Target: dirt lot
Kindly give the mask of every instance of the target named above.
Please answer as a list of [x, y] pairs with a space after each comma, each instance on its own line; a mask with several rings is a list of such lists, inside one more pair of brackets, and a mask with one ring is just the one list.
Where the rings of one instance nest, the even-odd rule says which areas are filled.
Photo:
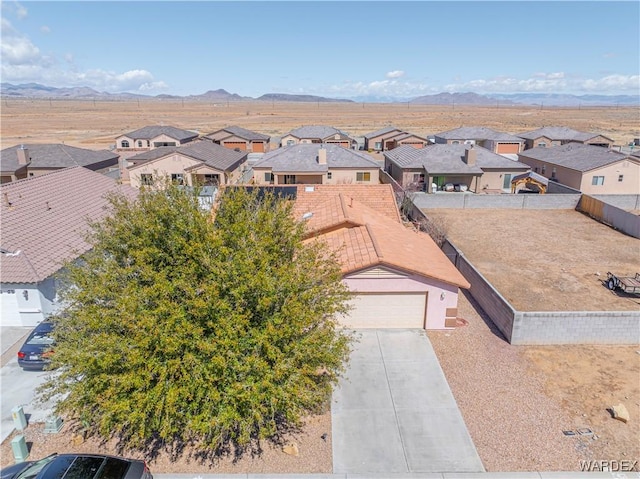
[[[187, 448], [179, 455], [174, 455], [167, 449], [158, 451], [155, 457], [136, 451], [119, 451], [114, 440], [104, 443], [95, 438], [89, 438], [85, 441], [75, 442], [74, 423], [65, 423], [61, 431], [55, 434], [44, 434], [42, 423], [30, 425], [22, 432], [30, 449], [30, 460], [45, 457], [54, 452], [64, 452], [73, 453], [88, 452], [121, 455], [128, 457], [145, 459], [153, 474], [166, 473], [234, 474], [247, 473], [332, 473], [331, 415], [328, 413], [308, 418], [305, 427], [301, 431], [287, 435], [280, 446], [266, 441], [261, 444], [262, 451], [260, 455], [245, 454], [235, 460], [232, 455], [213, 459], [198, 457], [193, 449]], [[10, 442], [10, 437], [0, 446], [0, 468], [14, 463]], [[298, 448], [298, 456], [283, 452], [283, 447], [293, 444]], [[19, 433], [14, 432], [13, 437]]]
[[[510, 346], [468, 293], [464, 293], [459, 300], [459, 314], [469, 325], [450, 331], [428, 331], [429, 336], [483, 463], [487, 471], [580, 471], [580, 460], [640, 461], [640, 348], [636, 346]], [[612, 418], [607, 409], [622, 402], [628, 410], [631, 420], [626, 424]], [[592, 434], [565, 436], [563, 431], [591, 430]]]
[[450, 239], [515, 308], [522, 311], [586, 310], [593, 311], [619, 311], [640, 309], [639, 296], [609, 291], [603, 284], [608, 270], [620, 276], [633, 275], [640, 270], [640, 241], [617, 231], [573, 210], [501, 210], [479, 209], [432, 209], [424, 211], [427, 216], [435, 219], [443, 225]]
[[135, 102], [48, 100], [21, 100], [4, 98], [0, 104], [2, 148], [21, 143], [63, 142], [75, 146], [94, 148], [108, 148], [118, 135], [149, 125], [163, 124], [196, 131], [205, 134], [230, 125], [236, 125], [269, 135], [278, 136], [302, 125], [321, 124], [339, 128], [356, 137], [390, 125], [425, 136], [462, 126], [485, 126], [513, 134], [551, 125], [559, 125], [610, 136], [618, 145], [626, 144], [638, 135], [638, 108], [576, 108], [502, 107], [439, 106], [396, 104], [231, 102], [225, 103], [156, 100]]

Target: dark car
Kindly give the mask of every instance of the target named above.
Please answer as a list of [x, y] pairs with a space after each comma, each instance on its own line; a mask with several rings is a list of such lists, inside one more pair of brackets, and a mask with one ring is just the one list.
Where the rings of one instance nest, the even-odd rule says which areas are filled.
[[53, 323], [44, 321], [39, 324], [30, 334], [20, 349], [17, 354], [18, 358], [18, 365], [24, 369], [41, 369], [50, 362], [49, 356], [50, 356], [54, 342], [51, 333], [53, 329]]
[[22, 462], [6, 468], [0, 471], [0, 479], [57, 479], [61, 478], [70, 479], [154, 479], [144, 461], [104, 455], [82, 454], [54, 454], [37, 461]]

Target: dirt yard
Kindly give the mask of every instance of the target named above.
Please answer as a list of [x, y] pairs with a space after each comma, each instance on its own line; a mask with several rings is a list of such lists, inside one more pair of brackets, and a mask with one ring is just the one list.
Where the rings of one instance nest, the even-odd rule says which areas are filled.
[[[31, 424], [22, 432], [30, 450], [30, 460], [41, 458], [55, 452], [79, 453], [83, 452], [122, 455], [127, 457], [145, 459], [152, 473], [236, 474], [247, 473], [332, 473], [331, 413], [328, 412], [322, 415], [310, 417], [301, 431], [289, 434], [283, 438], [281, 445], [269, 442], [261, 443], [262, 452], [259, 456], [247, 453], [234, 460], [233, 454], [213, 459], [199, 457], [193, 449], [187, 448], [180, 454], [174, 455], [167, 449], [158, 451], [155, 456], [145, 455], [138, 451], [120, 451], [116, 446], [116, 441], [112, 440], [105, 444], [95, 438], [89, 438], [84, 441], [77, 441], [78, 434], [74, 433], [75, 427], [71, 424], [64, 424], [62, 430], [57, 434], [43, 433], [43, 423]], [[11, 438], [19, 433], [15, 432], [0, 447], [0, 468], [14, 463], [10, 442]], [[298, 454], [294, 455], [283, 452], [283, 448], [294, 444], [298, 448]]]
[[224, 103], [158, 100], [120, 102], [83, 100], [23, 100], [3, 98], [0, 107], [2, 148], [21, 143], [63, 143], [86, 148], [108, 148], [118, 135], [149, 125], [169, 125], [206, 134], [227, 126], [235, 125], [276, 137], [300, 126], [316, 124], [334, 126], [355, 137], [392, 125], [422, 136], [426, 136], [462, 126], [484, 126], [513, 134], [552, 125], [566, 126], [579, 130], [603, 134], [610, 137], [619, 145], [625, 145], [637, 136], [638, 120], [638, 108], [541, 108], [533, 106], [503, 107], [442, 106], [395, 104], [260, 102], [234, 102]]
[[[636, 346], [511, 346], [467, 292], [459, 298], [459, 315], [469, 324], [452, 331], [429, 331], [428, 334], [479, 454], [487, 471], [580, 471], [580, 460], [640, 461], [640, 348]], [[630, 421], [626, 424], [612, 418], [608, 408], [623, 403], [630, 413]], [[565, 436], [564, 431], [587, 433]]]
[[444, 226], [449, 238], [513, 306], [519, 311], [581, 311], [619, 311], [640, 310], [640, 297], [616, 291], [612, 292], [603, 284], [609, 271], [620, 276], [634, 275], [640, 271], [640, 241], [617, 231], [573, 210], [500, 210], [478, 209], [430, 209], [423, 212]]

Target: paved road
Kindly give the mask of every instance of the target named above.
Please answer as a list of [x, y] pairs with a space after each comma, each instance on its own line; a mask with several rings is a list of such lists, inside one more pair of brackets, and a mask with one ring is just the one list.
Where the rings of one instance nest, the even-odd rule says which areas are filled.
[[426, 333], [419, 330], [359, 330], [360, 342], [356, 344], [347, 373], [334, 394], [332, 408], [333, 448], [333, 465], [335, 474], [483, 472], [483, 467]]

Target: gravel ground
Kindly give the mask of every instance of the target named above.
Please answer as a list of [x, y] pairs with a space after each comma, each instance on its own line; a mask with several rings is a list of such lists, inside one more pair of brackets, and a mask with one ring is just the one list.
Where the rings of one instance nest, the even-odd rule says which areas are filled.
[[588, 442], [593, 439], [584, 436], [579, 438], [563, 436], [562, 430], [574, 428], [575, 418], [568, 417], [560, 405], [544, 393], [544, 378], [532, 372], [527, 359], [518, 347], [510, 346], [467, 292], [459, 296], [459, 316], [468, 321], [468, 325], [449, 331], [429, 331], [428, 334], [479, 454], [487, 471], [536, 471], [579, 470], [579, 460], [588, 459]]
[[[160, 450], [155, 458], [136, 452], [117, 450], [114, 440], [104, 444], [98, 440], [91, 438], [79, 444], [73, 442], [73, 426], [66, 423], [58, 434], [44, 434], [42, 423], [29, 425], [22, 433], [30, 450], [29, 461], [44, 457], [54, 452], [87, 452], [120, 455], [128, 457], [145, 459], [152, 473], [192, 473], [196, 474], [247, 473], [332, 473], [331, 413], [326, 413], [321, 415], [309, 417], [301, 431], [289, 434], [283, 439], [283, 445], [295, 443], [298, 449], [298, 456], [284, 453], [282, 446], [266, 442], [262, 444], [263, 452], [259, 455], [244, 454], [240, 459], [228, 456], [211, 459], [200, 459], [194, 456], [194, 450], [186, 449], [178, 457], [173, 457], [169, 450]], [[10, 440], [18, 434], [14, 432], [0, 447], [0, 468], [14, 463]]]

